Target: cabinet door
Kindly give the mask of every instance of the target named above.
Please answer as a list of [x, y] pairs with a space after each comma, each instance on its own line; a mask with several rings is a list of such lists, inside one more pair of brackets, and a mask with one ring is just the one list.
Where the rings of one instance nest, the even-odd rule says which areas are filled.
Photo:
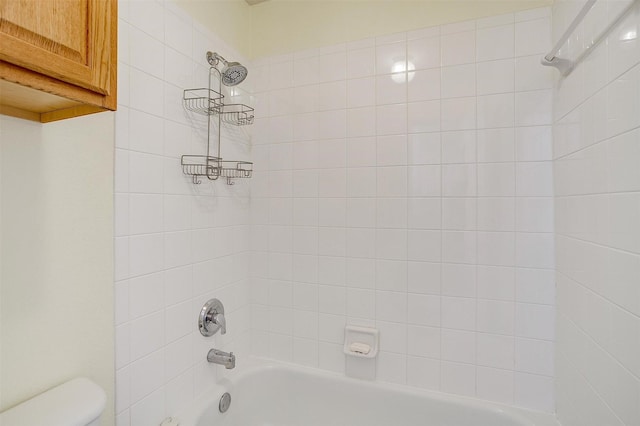
[[0, 0], [0, 59], [24, 68], [106, 95], [110, 94], [110, 59], [111, 45], [111, 25], [115, 25], [116, 16], [111, 16], [113, 0]]

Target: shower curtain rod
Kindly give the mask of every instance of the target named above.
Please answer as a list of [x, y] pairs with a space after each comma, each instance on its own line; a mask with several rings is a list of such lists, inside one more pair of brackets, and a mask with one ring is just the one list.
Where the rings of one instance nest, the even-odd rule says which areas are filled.
[[611, 29], [617, 25], [638, 0], [633, 0], [592, 42], [575, 60], [560, 58], [556, 56], [562, 47], [568, 40], [587, 14], [593, 7], [597, 0], [588, 0], [571, 23], [567, 29], [550, 52], [542, 58], [541, 63], [546, 66], [551, 66], [557, 68], [563, 76], [568, 76], [578, 63], [579, 63], [590, 54], [594, 47], [600, 43], [604, 37], [608, 34]]

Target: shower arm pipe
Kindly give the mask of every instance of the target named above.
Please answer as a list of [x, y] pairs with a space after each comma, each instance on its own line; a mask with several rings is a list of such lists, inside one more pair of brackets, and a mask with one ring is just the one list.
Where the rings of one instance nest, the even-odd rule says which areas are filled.
[[[207, 62], [217, 70], [217, 66], [219, 62], [221, 62], [225, 65], [227, 65], [228, 61], [223, 57], [217, 53], [209, 51], [206, 53]], [[221, 74], [219, 70], [218, 70], [220, 75], [221, 77]]]
[[573, 33], [583, 20], [587, 14], [593, 7], [597, 0], [588, 0], [576, 16], [560, 39], [549, 53], [541, 59], [541, 64], [545, 66], [551, 66], [557, 68], [563, 76], [569, 75], [573, 70], [577, 64], [584, 60], [615, 26], [619, 24], [632, 7], [640, 0], [632, 0], [619, 14], [591, 43], [578, 57], [573, 60], [560, 58], [556, 56], [562, 47], [569, 39]]

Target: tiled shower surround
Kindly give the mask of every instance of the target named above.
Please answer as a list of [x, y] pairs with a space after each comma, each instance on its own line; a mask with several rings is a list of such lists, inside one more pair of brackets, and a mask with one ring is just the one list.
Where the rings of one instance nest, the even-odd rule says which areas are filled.
[[257, 116], [252, 144], [255, 167], [251, 198], [251, 280], [252, 347], [255, 354], [344, 373], [343, 332], [345, 325], [368, 325], [381, 330], [381, 349], [377, 365], [377, 380], [465, 395], [546, 411], [553, 411], [554, 342], [555, 312], [552, 151], [552, 85], [555, 72], [538, 64], [551, 45], [550, 10], [546, 8], [398, 34], [258, 60], [251, 67]]
[[[640, 39], [640, 2], [636, 2], [635, 7], [577, 69], [556, 90], [554, 158], [555, 170], [558, 320], [557, 414], [564, 426], [640, 425]], [[583, 36], [574, 44], [581, 47], [582, 40], [588, 41], [601, 26], [629, 4], [629, 0], [598, 2], [592, 18], [577, 33]], [[576, 12], [572, 3], [559, 1], [554, 7], [554, 16], [560, 24]]]
[[[181, 154], [205, 155], [206, 151], [206, 118], [184, 112], [182, 105], [183, 89], [207, 87], [208, 67], [204, 56], [207, 50], [217, 51], [227, 58], [246, 62], [241, 56], [208, 31], [192, 22], [192, 18], [170, 2], [142, 1], [119, 1], [119, 103], [116, 115], [116, 164], [115, 213], [116, 281], [116, 420], [118, 426], [159, 425], [163, 419], [208, 390], [225, 369], [206, 363], [206, 352], [213, 347], [237, 352], [240, 358], [250, 352], [250, 314], [248, 290], [250, 186], [242, 181], [230, 188], [224, 181], [195, 185], [180, 171]], [[203, 304], [213, 296], [223, 301], [229, 328], [228, 334], [205, 338], [198, 333], [196, 318]], [[222, 153], [237, 161], [250, 157], [248, 133], [235, 131], [232, 138], [224, 131]]]
[[[204, 391], [225, 372], [221, 366], [207, 364], [204, 357], [211, 346], [237, 353], [237, 370], [250, 353], [343, 373], [342, 333], [346, 324], [372, 325], [381, 330], [381, 345], [376, 380], [483, 398], [553, 412], [554, 340], [555, 309], [551, 113], [553, 71], [539, 66], [539, 58], [551, 45], [549, 8], [432, 28], [248, 62], [169, 1], [119, 2], [119, 98], [116, 145], [116, 412], [118, 426], [157, 425]], [[180, 154], [205, 154], [206, 121], [183, 111], [182, 89], [206, 86], [208, 49], [248, 65], [249, 78], [237, 88], [254, 93], [255, 125], [240, 129], [223, 128], [223, 157], [255, 161], [254, 178], [228, 187], [223, 181], [194, 185], [179, 169]], [[228, 335], [204, 339], [197, 332], [195, 319], [203, 303], [212, 296], [222, 300], [228, 314]]]

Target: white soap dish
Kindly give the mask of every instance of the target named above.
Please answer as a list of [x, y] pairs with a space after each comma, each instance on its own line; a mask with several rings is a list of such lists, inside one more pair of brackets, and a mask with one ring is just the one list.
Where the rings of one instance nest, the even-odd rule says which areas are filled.
[[379, 340], [379, 331], [373, 328], [353, 326], [347, 326], [345, 329], [345, 340], [343, 350], [346, 355], [362, 358], [375, 358], [378, 352]]

